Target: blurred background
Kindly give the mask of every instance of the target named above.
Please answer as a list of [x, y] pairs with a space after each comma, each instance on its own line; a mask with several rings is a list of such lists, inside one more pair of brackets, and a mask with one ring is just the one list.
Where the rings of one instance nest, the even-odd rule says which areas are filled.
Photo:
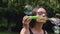
[[[4, 33], [9, 34], [19, 34], [20, 30], [21, 32], [22, 24], [22, 19], [25, 14], [24, 13], [25, 10], [24, 9], [25, 5], [32, 5], [34, 7], [41, 5], [44, 5], [46, 7], [48, 15], [49, 18], [50, 16], [50, 18], [55, 16], [56, 13], [60, 13], [60, 0], [0, 0], [0, 34], [6, 34]], [[49, 34], [51, 34], [52, 31], [53, 32], [51, 28], [53, 25], [54, 24], [48, 23], [45, 25], [49, 24], [45, 29], [51, 33]], [[48, 30], [48, 28], [49, 28], [49, 29]]]

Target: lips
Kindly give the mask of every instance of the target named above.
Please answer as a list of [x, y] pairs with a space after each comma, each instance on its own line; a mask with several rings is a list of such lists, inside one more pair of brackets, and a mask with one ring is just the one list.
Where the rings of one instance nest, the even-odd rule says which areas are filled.
[[47, 20], [47, 17], [39, 17], [38, 20]]
[[40, 21], [44, 21], [46, 20], [40, 19]]
[[41, 20], [47, 20], [44, 18], [40, 18], [42, 19], [38, 19]]

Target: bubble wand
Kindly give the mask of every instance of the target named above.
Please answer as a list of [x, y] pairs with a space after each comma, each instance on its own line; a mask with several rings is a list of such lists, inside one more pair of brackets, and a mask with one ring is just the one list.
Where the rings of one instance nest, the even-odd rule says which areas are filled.
[[27, 15], [32, 19], [37, 19], [39, 17], [35, 16], [30, 16], [28, 15], [32, 14], [31, 10], [32, 12], [32, 6], [30, 5], [26, 5], [25, 7], [26, 11], [24, 13]]

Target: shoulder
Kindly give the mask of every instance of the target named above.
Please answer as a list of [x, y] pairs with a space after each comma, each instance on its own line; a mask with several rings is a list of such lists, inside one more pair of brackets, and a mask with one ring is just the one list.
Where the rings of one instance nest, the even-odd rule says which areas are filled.
[[23, 28], [22, 29], [20, 33], [21, 34], [29, 34], [29, 32], [30, 34], [29, 29]]

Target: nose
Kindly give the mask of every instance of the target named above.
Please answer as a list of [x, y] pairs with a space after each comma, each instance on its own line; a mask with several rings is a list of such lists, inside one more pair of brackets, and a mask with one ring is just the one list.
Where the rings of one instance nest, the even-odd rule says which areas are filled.
[[43, 17], [47, 16], [45, 15], [47, 14], [42, 14]]

